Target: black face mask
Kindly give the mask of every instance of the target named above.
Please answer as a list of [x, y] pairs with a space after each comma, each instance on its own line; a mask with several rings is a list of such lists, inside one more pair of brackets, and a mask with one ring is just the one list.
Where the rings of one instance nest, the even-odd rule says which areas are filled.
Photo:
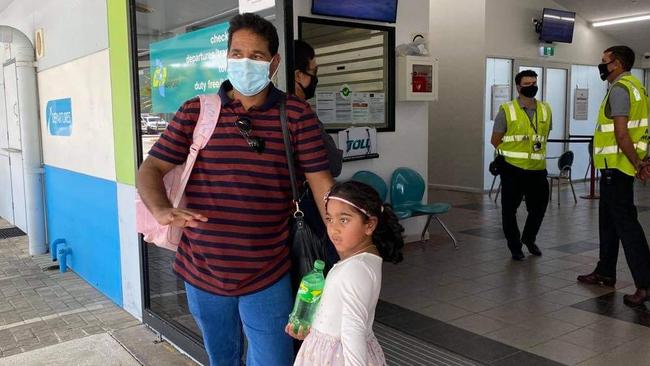
[[610, 61], [609, 63], [602, 63], [598, 65], [598, 68], [601, 80], [605, 81], [611, 73], [611, 71], [609, 71], [607, 65], [614, 61]]
[[523, 96], [530, 98], [534, 98], [538, 91], [538, 86], [534, 85], [529, 85], [531, 86], [521, 87], [520, 92]]
[[318, 79], [316, 75], [312, 75], [308, 73], [303, 71], [303, 72], [311, 77], [311, 79], [310, 83], [306, 87], [301, 84], [298, 81], [298, 85], [302, 88], [306, 100], [310, 99], [314, 96], [316, 88], [318, 83]]

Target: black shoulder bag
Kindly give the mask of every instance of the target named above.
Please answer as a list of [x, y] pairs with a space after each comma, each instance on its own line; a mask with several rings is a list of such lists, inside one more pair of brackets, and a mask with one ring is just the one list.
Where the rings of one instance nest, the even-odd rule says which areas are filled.
[[285, 101], [283, 98], [280, 103], [280, 118], [291, 184], [293, 201], [295, 205], [295, 211], [291, 220], [290, 252], [291, 252], [292, 267], [291, 272], [292, 284], [296, 290], [302, 278], [302, 277], [313, 269], [314, 262], [319, 259], [326, 262], [325, 273], [332, 265], [326, 261], [326, 249], [324, 240], [317, 235], [309, 226], [305, 220], [304, 214], [300, 209], [300, 193], [297, 183], [294, 159], [293, 148], [287, 123], [285, 105]]

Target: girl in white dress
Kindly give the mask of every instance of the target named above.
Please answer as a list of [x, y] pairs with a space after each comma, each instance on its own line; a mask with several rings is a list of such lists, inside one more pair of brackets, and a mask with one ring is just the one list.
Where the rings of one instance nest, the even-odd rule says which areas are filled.
[[353, 181], [336, 184], [326, 196], [326, 220], [327, 232], [341, 259], [329, 272], [321, 300], [310, 330], [296, 334], [291, 326], [287, 326], [286, 331], [295, 338], [304, 340], [293, 366], [377, 366], [386, 364], [383, 352], [372, 330], [376, 308], [381, 286], [381, 271], [383, 259], [397, 264], [402, 258], [401, 250], [403, 246], [402, 228], [389, 205], [383, 203], [375, 190], [366, 184]]

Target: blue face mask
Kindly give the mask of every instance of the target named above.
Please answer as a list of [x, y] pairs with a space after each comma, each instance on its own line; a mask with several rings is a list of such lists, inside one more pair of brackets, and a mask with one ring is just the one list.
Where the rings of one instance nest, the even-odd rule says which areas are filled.
[[227, 71], [229, 80], [235, 89], [244, 96], [253, 96], [258, 94], [267, 87], [271, 80], [269, 79], [270, 62], [253, 60], [247, 58], [237, 59], [228, 58], [228, 64]]

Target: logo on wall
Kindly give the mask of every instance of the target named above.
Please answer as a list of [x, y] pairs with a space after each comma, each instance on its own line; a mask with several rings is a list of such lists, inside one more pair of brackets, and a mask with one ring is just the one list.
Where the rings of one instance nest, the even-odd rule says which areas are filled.
[[338, 132], [338, 147], [343, 150], [343, 155], [344, 159], [357, 158], [366, 158], [377, 157], [377, 132], [375, 128], [365, 127], [352, 127]]
[[70, 136], [72, 129], [72, 123], [71, 100], [70, 98], [63, 98], [65, 99], [49, 100], [46, 106], [46, 117], [49, 134], [53, 136]]

